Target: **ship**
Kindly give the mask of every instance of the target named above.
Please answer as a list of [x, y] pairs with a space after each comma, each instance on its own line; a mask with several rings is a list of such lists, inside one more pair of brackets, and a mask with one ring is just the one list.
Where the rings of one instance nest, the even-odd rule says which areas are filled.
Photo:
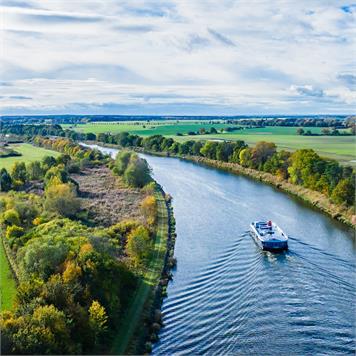
[[251, 234], [254, 240], [257, 244], [262, 250], [273, 251], [280, 251], [288, 249], [288, 236], [278, 225], [271, 221], [254, 221], [250, 225]]

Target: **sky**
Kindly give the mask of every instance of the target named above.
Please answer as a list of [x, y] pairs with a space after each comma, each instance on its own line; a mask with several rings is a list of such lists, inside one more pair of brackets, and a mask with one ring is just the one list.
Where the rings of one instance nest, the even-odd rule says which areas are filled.
[[356, 3], [340, 1], [250, 0], [241, 1], [223, 0], [144, 0], [0, 0], [0, 115], [64, 114], [185, 115], [325, 114], [354, 114], [356, 110], [356, 73], [355, 69], [356, 47]]

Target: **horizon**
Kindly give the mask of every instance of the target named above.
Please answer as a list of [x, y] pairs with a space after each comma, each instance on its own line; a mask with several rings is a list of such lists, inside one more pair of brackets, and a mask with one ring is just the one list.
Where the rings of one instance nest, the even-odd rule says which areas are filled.
[[205, 1], [188, 2], [175, 0], [157, 1], [123, 1], [119, 3], [113, 0], [64, 3], [56, 0], [44, 3], [39, 0], [3, 0], [0, 9], [4, 19], [1, 31], [4, 49], [0, 63], [2, 75], [0, 83], [0, 116], [61, 115], [67, 111], [74, 115], [160, 115], [179, 116], [287, 115], [354, 115], [356, 102], [354, 62], [356, 5], [345, 1], [283, 3], [263, 1], [253, 4], [242, 1]]

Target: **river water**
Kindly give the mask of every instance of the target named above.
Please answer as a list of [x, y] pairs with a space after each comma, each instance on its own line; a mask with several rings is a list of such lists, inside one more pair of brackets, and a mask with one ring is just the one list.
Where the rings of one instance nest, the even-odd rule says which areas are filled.
[[[267, 185], [242, 177], [174, 158], [167, 158], [144, 155], [152, 168], [154, 177], [173, 198], [174, 213], [176, 220], [177, 237], [175, 253], [178, 262], [172, 281], [168, 287], [168, 297], [163, 302], [164, 326], [161, 330], [159, 342], [154, 345], [153, 355], [191, 354], [219, 355], [224, 354], [253, 355], [346, 355], [355, 353], [356, 245], [352, 230], [293, 198]], [[249, 225], [252, 220], [269, 219], [276, 221], [290, 236], [288, 252], [276, 254], [260, 251], [248, 233]]]

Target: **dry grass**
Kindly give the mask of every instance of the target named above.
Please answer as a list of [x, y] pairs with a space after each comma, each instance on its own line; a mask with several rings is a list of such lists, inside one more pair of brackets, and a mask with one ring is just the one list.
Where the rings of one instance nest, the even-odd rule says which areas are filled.
[[88, 210], [91, 218], [96, 224], [106, 227], [117, 223], [125, 219], [135, 219], [144, 222], [144, 218], [140, 210], [140, 204], [145, 195], [140, 189], [129, 188], [124, 185], [120, 178], [113, 175], [109, 168], [105, 166], [99, 166], [97, 167], [84, 169], [81, 174], [72, 174], [71, 177], [79, 184], [80, 196], [82, 203], [82, 207]]

